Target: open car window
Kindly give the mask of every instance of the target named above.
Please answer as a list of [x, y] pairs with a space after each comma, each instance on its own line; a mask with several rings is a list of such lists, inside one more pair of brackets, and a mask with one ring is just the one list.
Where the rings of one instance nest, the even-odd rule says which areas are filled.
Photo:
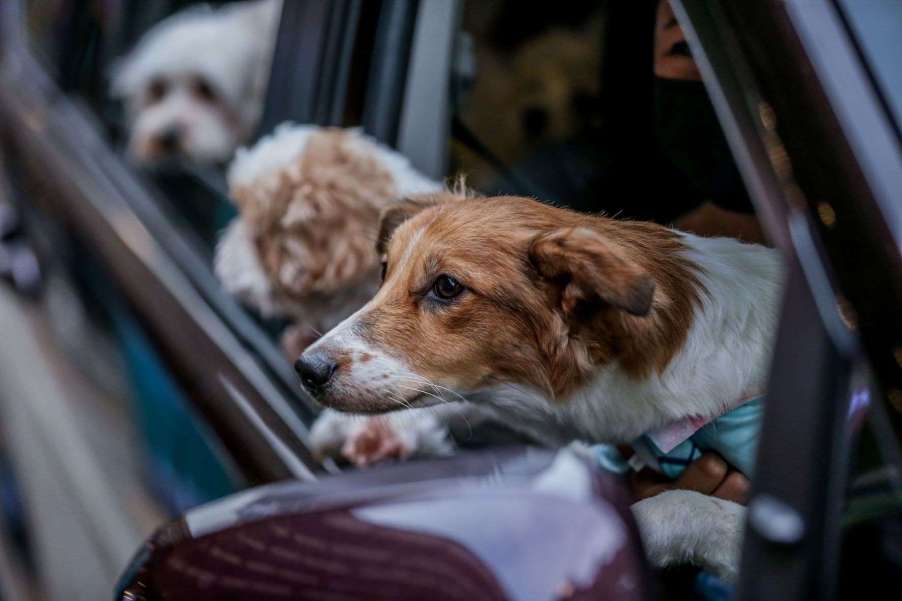
[[[111, 93], [113, 81], [147, 32], [179, 11], [233, 11], [235, 2], [205, 8], [180, 2], [53, 3], [22, 3], [26, 37], [40, 63], [29, 69], [29, 83], [18, 91], [32, 99], [57, 85], [66, 92], [56, 107], [43, 109], [49, 134], [37, 143], [53, 138], [61, 161], [95, 188], [91, 191], [73, 185], [63, 195], [39, 189], [57, 183], [39, 180], [38, 188], [31, 188], [32, 161], [41, 148], [17, 149], [13, 156], [31, 197], [57, 199], [49, 203], [21, 202], [29, 221], [58, 222], [61, 235], [47, 251], [83, 259], [58, 267], [73, 280], [80, 303], [89, 305], [97, 326], [116, 342], [111, 357], [126, 369], [128, 392], [119, 402], [132, 403], [131, 412], [139, 427], [138, 445], [149, 446], [154, 465], [150, 475], [160, 478], [154, 490], [174, 512], [258, 482], [289, 476], [310, 477], [310, 470], [322, 469], [306, 449], [307, 428], [317, 409], [295, 384], [293, 371], [266, 329], [278, 327], [244, 311], [221, 287], [212, 270], [213, 251], [220, 233], [235, 212], [225, 190], [224, 163], [200, 165], [178, 160], [143, 165], [129, 149], [130, 117], [122, 98]], [[202, 104], [211, 100], [199, 81], [188, 76], [183, 91]], [[269, 3], [273, 18], [272, 45], [281, 15], [281, 2]], [[142, 107], [158, 91], [151, 80], [137, 104]], [[54, 81], [40, 82], [45, 73]], [[257, 133], [252, 127], [247, 142]]]
[[[436, 184], [462, 174], [477, 193], [529, 195], [580, 211], [654, 221], [705, 236], [728, 236], [778, 247], [787, 258], [788, 289], [770, 384], [773, 397], [755, 474], [741, 595], [748, 599], [828, 597], [838, 587], [852, 596], [859, 578], [892, 571], [899, 511], [898, 248], [899, 137], [896, 83], [886, 61], [890, 24], [850, 2], [785, 2], [780, 7], [702, 2], [620, 2], [410, 1], [260, 1], [254, 7], [272, 14], [261, 55], [265, 77], [250, 81], [261, 96], [251, 122], [228, 144], [252, 145], [286, 122], [356, 128], [393, 150]], [[29, 47], [39, 64], [22, 61], [30, 75], [0, 93], [16, 116], [3, 143], [15, 150], [10, 169], [21, 181], [23, 212], [47, 234], [70, 290], [117, 349], [111, 353], [129, 374], [136, 431], [150, 450], [153, 489], [171, 513], [255, 484], [339, 469], [309, 453], [309, 428], [320, 409], [299, 385], [283, 340], [291, 319], [273, 318], [227, 294], [213, 270], [216, 245], [237, 214], [225, 178], [229, 159], [185, 161], [184, 132], [165, 123], [167, 101], [181, 107], [172, 115], [195, 111], [220, 143], [234, 133], [223, 86], [190, 73], [145, 80], [133, 100], [111, 93], [114, 75], [156, 26], [187, 11], [236, 11], [241, 3], [223, 2], [201, 10], [190, 2], [58, 2], [23, 2]], [[462, 446], [510, 441], [508, 431], [491, 431], [481, 441], [466, 423]], [[757, 578], [760, 565], [783, 571], [795, 588]], [[856, 564], [856, 549], [881, 548], [878, 565]], [[141, 117], [150, 125], [134, 138]]]
[[[890, 306], [899, 297], [898, 206], [887, 193], [899, 176], [897, 92], [889, 58], [897, 47], [899, 23], [894, 3], [790, 3], [786, 10], [685, 1], [662, 20], [660, 3], [609, 3], [605, 8], [542, 7], [538, 34], [526, 41], [508, 39], [531, 28], [528, 2], [505, 14], [502, 3], [462, 3], [445, 114], [432, 127], [445, 134], [444, 175], [464, 173], [479, 192], [534, 195], [572, 208], [657, 221], [708, 235], [727, 235], [775, 245], [787, 252], [793, 285], [783, 306], [783, 341], [777, 344], [771, 381], [776, 407], [764, 437], [753, 493], [759, 495], [761, 522], [753, 522], [741, 599], [840, 594], [846, 596], [885, 579], [897, 555], [890, 540], [899, 529], [899, 417], [898, 320]], [[787, 507], [797, 507], [813, 534], [797, 547], [767, 529], [768, 519], [793, 518]], [[802, 559], [790, 579], [801, 587], [787, 590], [778, 579], [762, 580], [753, 565], [782, 570], [790, 547]], [[814, 63], [817, 76], [802, 82], [788, 57]], [[834, 147], [840, 126], [849, 146], [830, 153], [812, 153], [812, 148]], [[799, 431], [802, 416], [818, 415], [819, 422]], [[686, 37], [674, 39], [671, 29], [683, 24]], [[535, 78], [547, 62], [553, 75]], [[850, 344], [849, 326], [864, 346]], [[860, 310], [869, 316], [857, 323], [850, 317]], [[794, 27], [775, 52], [776, 39]], [[399, 147], [417, 147], [402, 135]], [[881, 550], [863, 561], [865, 548]], [[800, 53], [794, 34], [808, 54]]]

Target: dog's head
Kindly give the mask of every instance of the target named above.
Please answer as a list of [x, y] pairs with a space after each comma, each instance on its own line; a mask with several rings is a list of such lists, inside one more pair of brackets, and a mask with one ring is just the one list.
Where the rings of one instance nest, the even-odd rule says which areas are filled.
[[325, 405], [351, 412], [380, 412], [443, 400], [507, 382], [541, 391], [549, 399], [564, 400], [587, 382], [596, 370], [615, 364], [633, 378], [664, 367], [682, 343], [692, 318], [694, 276], [691, 265], [681, 258], [679, 234], [660, 226], [590, 217], [523, 198], [505, 197], [485, 199], [443, 194], [413, 199], [389, 208], [382, 217], [380, 240], [384, 277], [382, 287], [370, 302], [308, 349], [295, 364], [306, 388]]
[[238, 160], [230, 173], [230, 192], [241, 210], [241, 218], [252, 237], [254, 248], [275, 294], [289, 304], [297, 303], [314, 294], [333, 295], [355, 284], [369, 273], [376, 278], [377, 255], [374, 246], [380, 210], [398, 193], [394, 178], [376, 153], [351, 133], [343, 130], [307, 128], [303, 130], [299, 151], [280, 165], [271, 163], [248, 181]]
[[357, 131], [285, 124], [251, 148], [239, 150], [228, 172], [229, 193], [240, 209], [240, 217], [231, 224], [216, 250], [216, 272], [228, 291], [267, 315], [285, 315], [310, 322], [317, 328], [329, 328], [361, 306], [378, 286], [378, 258], [375, 247], [380, 211], [399, 195], [440, 187], [417, 173], [401, 155], [370, 140]]
[[140, 163], [149, 164], [172, 158], [184, 158], [200, 163], [218, 163], [227, 160], [236, 148], [251, 132], [258, 117], [265, 80], [266, 68], [279, 6], [274, 0], [265, 0], [212, 11], [207, 7], [191, 9], [164, 20], [147, 33], [132, 52], [115, 65], [112, 83], [112, 95], [124, 99], [129, 122], [129, 152]]

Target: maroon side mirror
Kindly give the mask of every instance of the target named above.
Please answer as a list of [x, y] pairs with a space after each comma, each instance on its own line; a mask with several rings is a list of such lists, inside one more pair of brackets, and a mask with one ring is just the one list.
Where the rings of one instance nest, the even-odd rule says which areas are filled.
[[554, 454], [530, 449], [459, 456], [450, 460], [401, 464], [327, 478], [317, 483], [283, 483], [250, 490], [197, 509], [160, 529], [140, 550], [121, 581], [116, 600], [193, 601], [200, 599], [256, 600], [395, 601], [492, 601], [530, 599], [647, 600], [649, 579], [636, 532], [629, 515], [628, 498], [616, 480], [604, 474], [570, 451]]

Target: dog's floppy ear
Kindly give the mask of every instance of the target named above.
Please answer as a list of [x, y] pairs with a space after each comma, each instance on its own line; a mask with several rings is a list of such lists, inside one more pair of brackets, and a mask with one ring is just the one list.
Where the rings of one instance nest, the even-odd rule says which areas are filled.
[[395, 230], [402, 224], [423, 210], [441, 202], [439, 198], [432, 196], [405, 198], [391, 204], [381, 211], [379, 231], [376, 245], [377, 253], [381, 255], [387, 251], [388, 244]]
[[577, 227], [560, 229], [539, 235], [532, 240], [529, 249], [529, 259], [541, 276], [560, 283], [563, 287], [561, 298], [562, 310], [571, 317], [580, 305], [598, 300], [636, 316], [645, 316], [650, 312], [654, 295], [655, 281], [644, 269], [629, 258], [619, 247], [588, 228]]

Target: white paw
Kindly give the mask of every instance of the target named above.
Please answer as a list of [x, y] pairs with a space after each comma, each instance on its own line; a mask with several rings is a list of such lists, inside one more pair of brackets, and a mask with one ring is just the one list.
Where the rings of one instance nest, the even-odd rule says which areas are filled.
[[322, 412], [311, 429], [310, 442], [314, 454], [320, 457], [342, 457], [361, 467], [385, 460], [447, 455], [453, 452], [453, 445], [449, 438], [446, 424], [426, 409], [417, 409], [370, 417], [350, 415], [327, 409]]
[[673, 490], [639, 501], [631, 506], [636, 519], [649, 560], [656, 567], [684, 564], [693, 564], [713, 572], [728, 581], [734, 581], [737, 575], [745, 509], [738, 504], [692, 491]]
[[403, 460], [411, 456], [417, 449], [415, 433], [398, 428], [385, 416], [369, 417], [359, 424], [359, 428], [353, 429], [341, 448], [342, 455], [357, 467], [363, 467], [387, 460]]
[[331, 409], [324, 409], [314, 422], [311, 428], [308, 442], [314, 455], [320, 459], [328, 457], [339, 457], [342, 448], [356, 422], [360, 421], [364, 418], [338, 412]]

